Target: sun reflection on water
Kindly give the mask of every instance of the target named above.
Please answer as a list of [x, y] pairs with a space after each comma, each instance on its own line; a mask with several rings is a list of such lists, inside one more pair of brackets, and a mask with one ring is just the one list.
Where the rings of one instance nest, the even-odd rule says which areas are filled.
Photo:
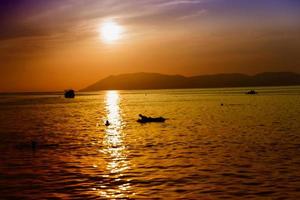
[[127, 159], [126, 148], [123, 141], [123, 135], [122, 131], [124, 124], [120, 107], [120, 94], [116, 91], [108, 91], [105, 98], [106, 112], [107, 113], [106, 120], [108, 120], [110, 124], [106, 129], [104, 140], [105, 152], [107, 155], [107, 171], [109, 172], [108, 176], [116, 182], [122, 182], [122, 184], [119, 184], [115, 187], [105, 192], [101, 190], [101, 195], [107, 198], [122, 198], [126, 197], [129, 193], [130, 187], [130, 183], [126, 182], [127, 181], [122, 180], [123, 172], [130, 167]]

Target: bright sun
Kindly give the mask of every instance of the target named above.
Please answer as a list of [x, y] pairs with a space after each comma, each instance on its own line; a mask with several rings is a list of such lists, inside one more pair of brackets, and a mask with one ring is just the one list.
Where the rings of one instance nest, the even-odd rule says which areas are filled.
[[122, 36], [123, 31], [123, 27], [121, 26], [117, 23], [113, 21], [107, 21], [103, 23], [102, 23], [99, 30], [100, 34], [101, 37], [104, 42], [109, 43], [119, 40]]

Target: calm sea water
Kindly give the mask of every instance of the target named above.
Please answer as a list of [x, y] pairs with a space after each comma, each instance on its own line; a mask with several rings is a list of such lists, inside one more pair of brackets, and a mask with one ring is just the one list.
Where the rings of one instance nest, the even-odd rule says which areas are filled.
[[[276, 88], [256, 88], [258, 95], [244, 95], [248, 88], [218, 89], [124, 91], [106, 91], [88, 94], [79, 94], [76, 99], [65, 99], [56, 94], [30, 95], [0, 95], [0, 199], [118, 199], [152, 198], [175, 199], [300, 199], [300, 87], [278, 87]], [[169, 118], [165, 123], [140, 124], [136, 122], [139, 113], [152, 116], [163, 116]], [[37, 141], [36, 151], [31, 148], [31, 141]], [[107, 119], [112, 123], [107, 128], [104, 124]]]

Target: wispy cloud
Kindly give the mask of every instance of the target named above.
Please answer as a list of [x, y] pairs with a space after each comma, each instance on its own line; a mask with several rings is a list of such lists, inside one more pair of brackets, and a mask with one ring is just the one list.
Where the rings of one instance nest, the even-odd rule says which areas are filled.
[[[145, 1], [139, 0], [132, 0], [128, 1], [120, 0], [88, 0], [84, 1], [74, 0], [55, 0], [50, 2], [28, 0], [27, 3], [20, 1], [13, 3], [6, 2], [7, 6], [0, 7], [0, 13], [5, 13], [5, 18], [3, 17], [0, 22], [1, 27], [0, 36], [0, 40], [21, 37], [52, 35], [56, 33], [62, 33], [73, 29], [77, 24], [87, 23], [91, 20], [99, 19], [109, 17], [115, 17], [129, 21], [127, 22], [134, 21], [141, 23], [145, 20], [145, 23], [149, 22], [158, 23], [168, 19], [168, 18], [178, 18], [190, 15], [196, 15], [202, 10], [194, 5], [199, 5], [205, 0], [149, 0]], [[194, 7], [188, 7], [192, 5]]]
[[196, 17], [202, 16], [207, 13], [207, 10], [206, 9], [202, 9], [202, 10], [197, 11], [194, 13], [189, 14], [179, 17], [179, 20], [184, 20], [194, 18], [198, 18]]
[[[177, 25], [178, 21], [197, 20], [203, 16], [215, 26], [223, 20], [228, 18], [227, 22], [232, 23], [236, 22], [240, 23], [244, 15], [249, 19], [256, 19], [258, 12], [262, 16], [269, 16], [269, 18], [265, 17], [256, 23], [260, 24], [268, 19], [274, 20], [276, 16], [284, 16], [279, 19], [285, 23], [287, 23], [283, 20], [289, 20], [288, 23], [294, 24], [298, 21], [294, 16], [300, 9], [294, 6], [296, 0], [288, 0], [288, 4], [278, 0], [254, 0], [250, 2], [245, 0], [241, 0], [237, 2], [232, 0], [134, 0], [54, 0], [50, 1], [38, 0], [29, 0], [25, 1], [19, 0], [2, 0], [0, 6], [0, 40], [29, 37], [51, 36], [55, 35], [59, 36], [76, 32], [83, 35], [91, 35], [95, 22], [108, 17], [113, 17], [128, 24], [147, 26], [162, 26], [165, 28], [173, 25]], [[278, 4], [282, 8], [286, 10], [279, 10]], [[239, 15], [238, 19], [235, 15]], [[289, 18], [286, 16], [293, 16]]]
[[204, 0], [174, 0], [172, 1], [166, 1], [161, 3], [160, 6], [172, 6], [177, 5], [175, 6], [182, 4], [199, 4], [204, 2]]

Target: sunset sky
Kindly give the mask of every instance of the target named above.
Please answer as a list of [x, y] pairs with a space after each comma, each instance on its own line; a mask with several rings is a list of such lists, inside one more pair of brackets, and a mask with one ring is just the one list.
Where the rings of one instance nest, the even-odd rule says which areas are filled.
[[58, 91], [68, 88], [81, 89], [111, 74], [116, 74], [138, 72], [155, 72], [169, 74], [195, 75], [233, 72], [253, 74], [265, 71], [289, 71], [300, 72], [300, 0], [294, 0], [53, 0], [49, 1], [41, 0], [0, 0], [0, 92], [25, 91]]

